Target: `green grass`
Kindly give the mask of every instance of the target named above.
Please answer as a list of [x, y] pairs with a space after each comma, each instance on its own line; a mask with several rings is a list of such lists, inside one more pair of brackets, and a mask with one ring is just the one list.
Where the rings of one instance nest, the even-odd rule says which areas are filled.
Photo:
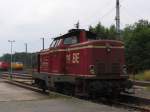
[[143, 72], [135, 75], [135, 77], [131, 76], [131, 79], [133, 79], [141, 81], [150, 81], [150, 70], [147, 70]]
[[146, 90], [149, 91], [150, 91], [150, 87], [147, 87]]

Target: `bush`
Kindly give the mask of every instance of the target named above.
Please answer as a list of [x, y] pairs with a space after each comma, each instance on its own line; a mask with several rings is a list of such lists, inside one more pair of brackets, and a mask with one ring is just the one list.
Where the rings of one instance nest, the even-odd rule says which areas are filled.
[[144, 74], [144, 78], [146, 81], [150, 81], [150, 69], [149, 71], [145, 71]]
[[142, 73], [138, 73], [140, 74], [135, 75], [135, 80], [146, 81], [150, 81], [150, 70], [147, 70]]

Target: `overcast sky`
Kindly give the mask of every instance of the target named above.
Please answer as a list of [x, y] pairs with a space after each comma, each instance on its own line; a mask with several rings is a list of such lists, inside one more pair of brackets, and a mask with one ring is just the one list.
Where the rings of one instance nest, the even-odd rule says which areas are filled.
[[[115, 0], [0, 0], [0, 55], [10, 52], [10, 43], [8, 43], [8, 40], [15, 40], [13, 48], [13, 52], [21, 52], [25, 51], [25, 47], [24, 43], [28, 43], [28, 51], [30, 52], [34, 51], [35, 52], [41, 49], [42, 45], [41, 37], [45, 37], [46, 44], [45, 47], [47, 48], [51, 42], [51, 38], [53, 38], [68, 31], [68, 29], [74, 28], [74, 25], [79, 19], [80, 23], [80, 28], [84, 28], [86, 29], [91, 25], [95, 25], [99, 22], [106, 26], [110, 26], [111, 24], [115, 24]], [[150, 0], [120, 0], [121, 4], [121, 25], [122, 29], [126, 24], [130, 24], [140, 19], [145, 19], [150, 20]]]

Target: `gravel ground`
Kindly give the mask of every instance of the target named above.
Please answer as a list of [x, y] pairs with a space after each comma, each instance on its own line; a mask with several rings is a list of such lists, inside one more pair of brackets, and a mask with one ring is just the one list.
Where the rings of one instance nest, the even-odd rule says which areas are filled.
[[135, 96], [142, 97], [143, 98], [150, 99], [150, 89], [149, 91], [148, 87], [144, 87], [137, 86], [133, 87], [135, 88]]
[[57, 97], [51, 97], [25, 89], [12, 85], [8, 84], [3, 82], [3, 80], [0, 80], [0, 112], [134, 112], [136, 111], [120, 108], [112, 107], [104, 105], [93, 103], [86, 101], [81, 100], [74, 98], [65, 97], [61, 96]]
[[119, 109], [112, 107], [110, 107], [103, 105], [96, 104], [88, 102], [82, 101], [71, 99], [53, 99], [49, 100], [27, 101], [9, 102], [0, 102], [0, 107], [3, 112], [130, 112], [128, 111], [123, 109]]

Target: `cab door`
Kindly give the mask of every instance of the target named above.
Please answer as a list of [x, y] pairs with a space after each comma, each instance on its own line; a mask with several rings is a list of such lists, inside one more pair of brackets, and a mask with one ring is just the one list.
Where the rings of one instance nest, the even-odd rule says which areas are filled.
[[64, 74], [64, 70], [65, 66], [64, 63], [65, 65], [65, 49], [60, 46], [60, 44], [62, 40], [60, 39], [56, 40], [54, 40], [54, 43], [52, 47], [51, 45], [50, 56], [50, 67], [51, 67], [50, 71], [53, 73], [60, 74]]
[[66, 57], [65, 61], [66, 65], [65, 68], [66, 74], [76, 74], [77, 70], [78, 72], [78, 66], [79, 68], [78, 64], [80, 63], [77, 63], [78, 59], [76, 59], [78, 54], [79, 54], [76, 50], [72, 50], [75, 48], [72, 48], [72, 45], [74, 45], [78, 43], [79, 41], [78, 42], [78, 37], [76, 36], [71, 36], [64, 39], [64, 44], [66, 47], [66, 54], [65, 59]]

